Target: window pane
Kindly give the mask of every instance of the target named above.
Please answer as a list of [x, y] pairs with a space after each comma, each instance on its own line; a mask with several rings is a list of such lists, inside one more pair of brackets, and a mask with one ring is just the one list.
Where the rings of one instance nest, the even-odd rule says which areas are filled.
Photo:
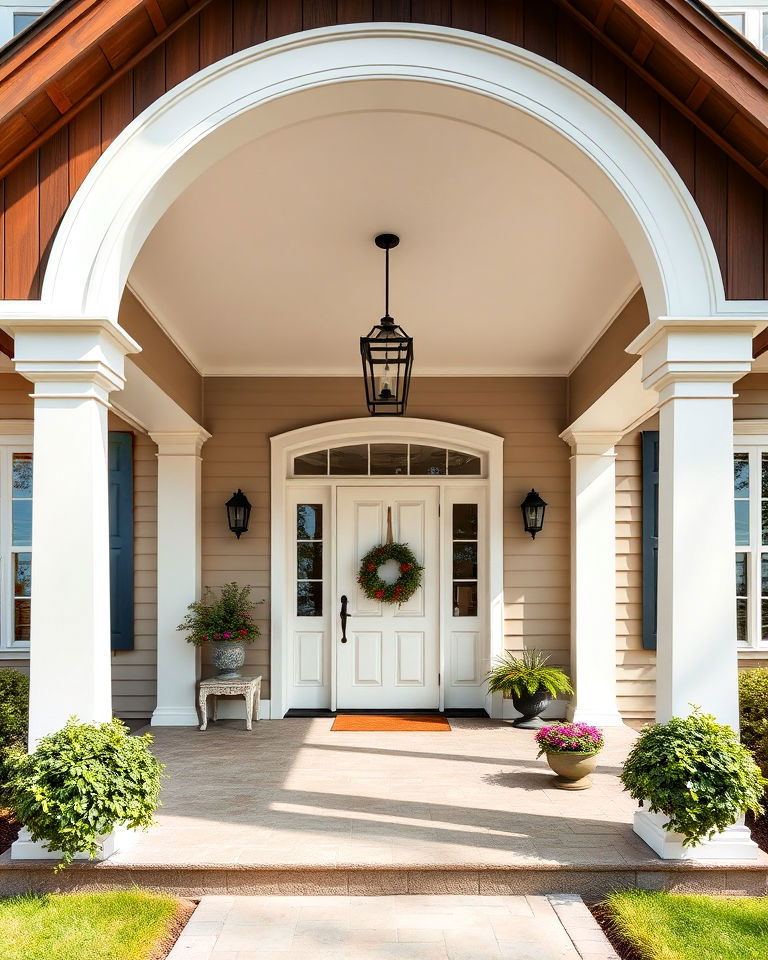
[[32, 500], [28, 499], [26, 500], [13, 500], [12, 505], [12, 541], [14, 546], [31, 546], [32, 520]]
[[763, 51], [768, 51], [768, 14], [763, 13], [762, 18], [762, 47]]
[[322, 580], [322, 548], [323, 546], [321, 542], [299, 542], [297, 549], [297, 578], [300, 580]]
[[[747, 596], [747, 555], [743, 553], [736, 553], [736, 596]], [[766, 566], [764, 556], [763, 561], [763, 583], [765, 584]], [[765, 593], [765, 586], [763, 588]]]
[[32, 453], [14, 453], [13, 458], [12, 471], [13, 497], [18, 498], [31, 497], [33, 488], [32, 485]]
[[294, 458], [294, 474], [298, 476], [315, 475], [327, 475], [328, 470], [327, 463], [327, 450], [322, 450], [298, 456]]
[[14, 13], [13, 18], [13, 26], [14, 36], [21, 32], [37, 20], [40, 15], [35, 13], [30, 14], [26, 13]]
[[330, 475], [368, 475], [368, 444], [363, 444], [332, 449], [330, 451]]
[[31, 592], [31, 553], [18, 553], [14, 555], [14, 597], [29, 597]]
[[464, 617], [477, 616], [477, 583], [453, 583], [453, 615], [456, 617]]
[[454, 451], [448, 451], [448, 475], [466, 475], [479, 476], [481, 473], [481, 462], [479, 457]]
[[30, 608], [31, 604], [29, 599], [18, 599], [14, 601], [14, 641], [21, 643], [29, 643], [30, 639]]
[[761, 504], [761, 515], [762, 537], [762, 544], [768, 544], [768, 500], [763, 500]]
[[[761, 600], [761, 640], [768, 640], [768, 599]], [[737, 639], [741, 642], [747, 642], [746, 626], [745, 628], [743, 641], [740, 629], [739, 618], [740, 620], [738, 608], [740, 604], [744, 604], [746, 610], [747, 600], [737, 600]], [[746, 611], [743, 618], [746, 620]]]
[[[745, 500], [736, 500], [735, 505], [736, 531], [736, 546], [749, 545], [750, 541], [749, 532], [749, 502]], [[768, 521], [768, 515], [765, 510], [766, 504], [764, 504], [764, 530], [765, 528], [765, 522]]]
[[[747, 599], [737, 599], [736, 605], [737, 607], [737, 642], [741, 644], [748, 644], [747, 631]], [[763, 600], [763, 632], [765, 636], [766, 612], [767, 604]]]
[[453, 545], [453, 577], [457, 579], [477, 579], [477, 542], [455, 542]]
[[[738, 453], [734, 455], [734, 496], [737, 498], [749, 498], [749, 454], [743, 453]], [[765, 477], [763, 480], [763, 487], [765, 491]]]
[[453, 534], [452, 536], [454, 540], [474, 540], [478, 539], [478, 504], [454, 504], [453, 509]]
[[297, 584], [297, 616], [302, 617], [322, 616], [322, 583], [314, 581], [299, 581]]
[[410, 475], [446, 475], [446, 450], [428, 446], [410, 445]]
[[743, 34], [745, 27], [745, 15], [742, 13], [719, 13], [723, 20], [735, 29]]
[[322, 505], [316, 504], [301, 504], [297, 506], [297, 540], [322, 540]]
[[370, 471], [372, 475], [407, 475], [408, 470], [407, 449], [407, 444], [372, 444], [370, 450]]

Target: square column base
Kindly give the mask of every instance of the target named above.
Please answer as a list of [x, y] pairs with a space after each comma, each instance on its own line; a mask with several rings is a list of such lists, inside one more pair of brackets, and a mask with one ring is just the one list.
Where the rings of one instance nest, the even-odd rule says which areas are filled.
[[634, 830], [662, 859], [673, 860], [723, 861], [732, 862], [756, 862], [761, 856], [760, 850], [751, 838], [749, 829], [742, 824], [734, 824], [710, 840], [694, 846], [683, 847], [683, 835], [666, 830], [664, 826], [668, 818], [662, 814], [652, 813], [640, 808], [634, 815]]
[[155, 709], [152, 715], [150, 723], [151, 726], [199, 726], [200, 722], [196, 708], [193, 706], [182, 706], [178, 707], [159, 707]]
[[[32, 841], [29, 832], [26, 828], [22, 828], [18, 838], [11, 846], [11, 860], [46, 860], [55, 861], [63, 859], [61, 851], [52, 851], [48, 849], [40, 841]], [[92, 862], [99, 862], [107, 859], [119, 851], [124, 851], [132, 844], [136, 837], [136, 831], [120, 825], [110, 833], [100, 838], [101, 849]], [[75, 861], [90, 861], [88, 853], [79, 853], [74, 856]]]

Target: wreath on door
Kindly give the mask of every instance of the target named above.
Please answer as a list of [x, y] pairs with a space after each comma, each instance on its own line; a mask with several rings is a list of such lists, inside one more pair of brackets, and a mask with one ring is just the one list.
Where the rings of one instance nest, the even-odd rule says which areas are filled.
[[[412, 597], [421, 585], [423, 568], [407, 544], [403, 543], [385, 543], [372, 548], [362, 559], [358, 577], [358, 581], [366, 597], [386, 603], [402, 604]], [[391, 560], [396, 560], [401, 574], [395, 582], [388, 584], [379, 575], [379, 567]]]

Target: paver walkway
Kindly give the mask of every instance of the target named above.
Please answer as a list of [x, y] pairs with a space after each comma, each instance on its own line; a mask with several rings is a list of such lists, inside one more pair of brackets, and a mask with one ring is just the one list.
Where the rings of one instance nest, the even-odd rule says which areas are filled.
[[313, 897], [221, 897], [205, 896], [167, 960], [502, 960], [619, 960], [579, 897], [455, 896]]

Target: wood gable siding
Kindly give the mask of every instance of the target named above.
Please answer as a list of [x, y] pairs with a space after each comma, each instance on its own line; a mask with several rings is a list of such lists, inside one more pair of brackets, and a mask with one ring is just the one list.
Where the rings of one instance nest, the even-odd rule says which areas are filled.
[[0, 187], [0, 298], [36, 298], [52, 238], [70, 200], [99, 156], [132, 119], [168, 90], [202, 68], [248, 46], [301, 30], [348, 22], [399, 21], [445, 25], [486, 34], [522, 46], [561, 65], [589, 82], [630, 114], [667, 155], [694, 196], [711, 233], [730, 299], [768, 298], [767, 193], [761, 184], [668, 100], [623, 57], [615, 42], [596, 36], [592, 28], [555, 0], [211, 0], [163, 41], [152, 44], [146, 56], [115, 79], [64, 126], [8, 172]]

